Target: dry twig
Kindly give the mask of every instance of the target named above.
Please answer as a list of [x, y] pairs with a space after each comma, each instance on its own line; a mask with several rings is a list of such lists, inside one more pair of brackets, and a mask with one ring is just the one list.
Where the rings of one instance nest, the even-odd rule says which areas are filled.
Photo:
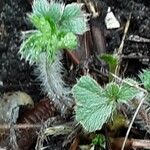
[[131, 12], [130, 14], [126, 24], [124, 31], [124, 35], [123, 35], [121, 43], [118, 49], [117, 54], [119, 58], [119, 62], [116, 68], [115, 73], [117, 75], [119, 75], [120, 65], [121, 61], [121, 57], [124, 44], [127, 33], [129, 28], [131, 17]]
[[[149, 149], [150, 147], [150, 140], [146, 140], [136, 139], [128, 139], [125, 146], [125, 150], [133, 149], [138, 148]], [[113, 139], [111, 144], [113, 149], [118, 150], [120, 150], [123, 142], [124, 142], [124, 138], [115, 138]]]

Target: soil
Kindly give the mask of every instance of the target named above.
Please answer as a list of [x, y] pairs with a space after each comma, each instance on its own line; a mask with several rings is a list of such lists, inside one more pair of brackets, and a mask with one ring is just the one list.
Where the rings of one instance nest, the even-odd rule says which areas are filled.
[[39, 83], [34, 79], [36, 78], [33, 72], [33, 66], [29, 66], [29, 64], [23, 60], [21, 60], [19, 53], [18, 55], [19, 48], [21, 41], [21, 32], [24, 31], [29, 30], [30, 27], [26, 16], [29, 11], [31, 10], [31, 6], [24, 0], [19, 0], [14, 1], [8, 0], [7, 1], [3, 1], [1, 9], [0, 18], [0, 32], [1, 30], [0, 39], [0, 83], [1, 81], [0, 90], [1, 92], [5, 92], [9, 91], [9, 92], [18, 90], [27, 92], [30, 96], [31, 94], [34, 100], [35, 100], [39, 99], [40, 95], [38, 94], [40, 93], [39, 89]]
[[[33, 71], [35, 66], [30, 66], [25, 60], [21, 60], [19, 53], [18, 53], [21, 42], [21, 32], [33, 28], [27, 18], [27, 13], [31, 12], [31, 5], [25, 0], [1, 0], [0, 13], [0, 92], [3, 93], [13, 91], [18, 91], [18, 90], [26, 92], [31, 95], [34, 101], [38, 101], [43, 95], [40, 89], [40, 84], [38, 80], [36, 80], [36, 76]], [[121, 26], [124, 27], [128, 19], [130, 12], [131, 14], [131, 21], [129, 29], [124, 45], [123, 51], [122, 70], [125, 76], [136, 76], [142, 69], [146, 68], [150, 68], [150, 42], [142, 42], [132, 41], [128, 40], [130, 35], [137, 35], [144, 38], [150, 39], [150, 1], [146, 0], [115, 0], [117, 1], [109, 0], [97, 1], [95, 0], [98, 6], [98, 8], [102, 10], [102, 14], [99, 19], [101, 20], [100, 25], [104, 36], [105, 46], [105, 51], [103, 52], [113, 53], [113, 51], [119, 47], [124, 32], [123, 27], [119, 30], [107, 30], [104, 23], [104, 18], [106, 15], [108, 6], [110, 6], [115, 15], [121, 24]], [[80, 68], [82, 66], [76, 64], [76, 68], [72, 70], [77, 72], [68, 71], [68, 76], [64, 78], [68, 82], [72, 84], [75, 82], [77, 76], [79, 76], [83, 73], [78, 72], [78, 67]], [[64, 61], [66, 69], [70, 68], [71, 61], [73, 62], [68, 55], [64, 55], [64, 59], [66, 58], [68, 59]], [[92, 59], [94, 60], [95, 64], [89, 65], [91, 69], [100, 67], [96, 63], [95, 55], [92, 55]], [[95, 70], [93, 74], [98, 74]], [[90, 51], [94, 51], [92, 48]], [[59, 149], [58, 147], [53, 149]], [[81, 62], [84, 60], [80, 60]], [[60, 143], [57, 144], [60, 145]]]

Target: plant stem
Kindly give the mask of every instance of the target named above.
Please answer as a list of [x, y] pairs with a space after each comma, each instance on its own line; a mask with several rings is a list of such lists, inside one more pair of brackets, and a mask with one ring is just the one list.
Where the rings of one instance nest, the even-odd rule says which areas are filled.
[[69, 95], [70, 93], [70, 91], [68, 87], [67, 89], [64, 82], [62, 79], [62, 70], [63, 70], [61, 61], [61, 54], [59, 53], [56, 57], [55, 61], [51, 64], [49, 62], [45, 53], [41, 54], [40, 60], [39, 62], [36, 71], [36, 75], [37, 73], [39, 77], [38, 78], [42, 83], [41, 82], [42, 88], [42, 89], [54, 103], [54, 104], [58, 110], [60, 112], [64, 114], [65, 114], [65, 111], [69, 108], [71, 108], [73, 103]]
[[121, 43], [118, 49], [117, 55], [119, 59], [119, 61], [115, 70], [115, 74], [118, 75], [119, 75], [120, 66], [121, 64], [120, 65], [121, 61], [122, 58], [121, 57], [124, 44], [127, 33], [130, 25], [131, 16], [131, 12], [129, 16], [129, 17], [126, 23], [126, 25], [124, 31], [124, 35], [123, 35]]

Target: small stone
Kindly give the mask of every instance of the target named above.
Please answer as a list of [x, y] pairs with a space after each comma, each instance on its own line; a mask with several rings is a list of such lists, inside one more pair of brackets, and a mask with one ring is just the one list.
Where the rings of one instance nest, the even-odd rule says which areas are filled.
[[115, 29], [120, 27], [120, 23], [119, 22], [116, 18], [111, 10], [110, 6], [109, 8], [108, 6], [107, 14], [105, 18], [105, 24], [108, 30], [109, 29]]

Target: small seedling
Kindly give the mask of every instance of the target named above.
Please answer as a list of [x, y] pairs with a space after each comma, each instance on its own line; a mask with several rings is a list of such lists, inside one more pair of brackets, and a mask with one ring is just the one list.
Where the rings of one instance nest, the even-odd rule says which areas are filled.
[[104, 135], [100, 134], [97, 134], [95, 138], [92, 140], [92, 144], [95, 145], [101, 146], [101, 147], [105, 148], [106, 141]]
[[75, 108], [76, 114], [76, 120], [81, 123], [86, 130], [90, 132], [97, 131], [95, 130], [100, 130], [103, 126], [103, 124], [108, 122], [110, 119], [114, 119], [112, 117], [114, 112], [117, 111], [117, 106], [122, 103], [126, 103], [130, 100], [131, 100], [135, 97], [137, 93], [136, 89], [124, 83], [119, 84], [115, 82], [111, 82], [106, 85], [105, 87], [101, 87], [95, 80], [88, 75], [86, 76], [82, 76], [75, 86], [74, 86], [72, 91], [76, 101], [76, 110]]
[[114, 55], [110, 54], [102, 54], [99, 58], [103, 60], [108, 64], [109, 70], [109, 81], [112, 81], [113, 77], [112, 77], [111, 73], [115, 74], [116, 68], [119, 63], [119, 60], [117, 55], [113, 54]]
[[65, 48], [70, 49], [75, 49], [77, 45], [77, 38], [75, 34], [82, 34], [88, 30], [86, 22], [88, 20], [86, 19], [87, 15], [81, 10], [82, 4], [73, 3], [65, 6], [63, 3], [59, 3], [51, 0], [50, 4], [47, 0], [34, 0], [33, 6], [32, 7], [33, 11], [32, 13], [28, 15], [29, 19], [36, 29], [26, 32], [25, 31], [24, 40], [20, 48], [20, 52], [22, 57], [29, 61], [30, 63], [34, 62], [38, 62], [41, 53], [45, 52], [50, 62], [54, 61], [57, 54], [59, 50], [61, 50]]
[[34, 26], [34, 30], [24, 32], [23, 39], [23, 43], [21, 44], [20, 51], [21, 57], [23, 58], [31, 64], [36, 64], [37, 67], [36, 72], [38, 74], [38, 78], [42, 83], [42, 89], [51, 99], [58, 108], [62, 112], [70, 105], [68, 100], [70, 100], [69, 96], [69, 90], [62, 79], [62, 67], [61, 58], [62, 60], [61, 53], [64, 48], [71, 50], [76, 48], [78, 43], [77, 37], [76, 35], [82, 34], [88, 30], [87, 23], [87, 15], [81, 8], [83, 4], [76, 3], [72, 3], [65, 6], [64, 4], [56, 1], [51, 0], [49, 3], [47, 0], [34, 0], [32, 8], [33, 12], [28, 15], [29, 19]]
[[[123, 81], [121, 83], [111, 82], [109, 83], [104, 87], [99, 86], [97, 82], [89, 76], [85, 76], [81, 77], [79, 81], [77, 83], [73, 88], [73, 93], [76, 100], [76, 117], [77, 121], [81, 123], [86, 130], [90, 132], [93, 132], [102, 128], [104, 123], [113, 122], [113, 115], [116, 114], [117, 110], [117, 106], [122, 103], [127, 103], [139, 94], [139, 91], [143, 93], [143, 97], [140, 97], [140, 101], [138, 107], [137, 107], [129, 126], [122, 146], [122, 150], [123, 150], [130, 131], [134, 121], [135, 121], [136, 115], [138, 119], [142, 120], [139, 125], [148, 132], [150, 132], [150, 124], [149, 120], [150, 120], [149, 110], [150, 106], [149, 99], [150, 95], [149, 91], [150, 85], [150, 70], [143, 70], [143, 71], [139, 76], [144, 87], [145, 88], [141, 88], [139, 83], [131, 79], [127, 79], [123, 80], [117, 77], [116, 77], [119, 81]], [[117, 123], [113, 123], [113, 130], [116, 129], [116, 125], [120, 127], [120, 121], [119, 124], [117, 119]], [[139, 111], [139, 116], [137, 116], [137, 115]], [[126, 122], [124, 119], [122, 120]], [[96, 142], [98, 141], [96, 138]]]

